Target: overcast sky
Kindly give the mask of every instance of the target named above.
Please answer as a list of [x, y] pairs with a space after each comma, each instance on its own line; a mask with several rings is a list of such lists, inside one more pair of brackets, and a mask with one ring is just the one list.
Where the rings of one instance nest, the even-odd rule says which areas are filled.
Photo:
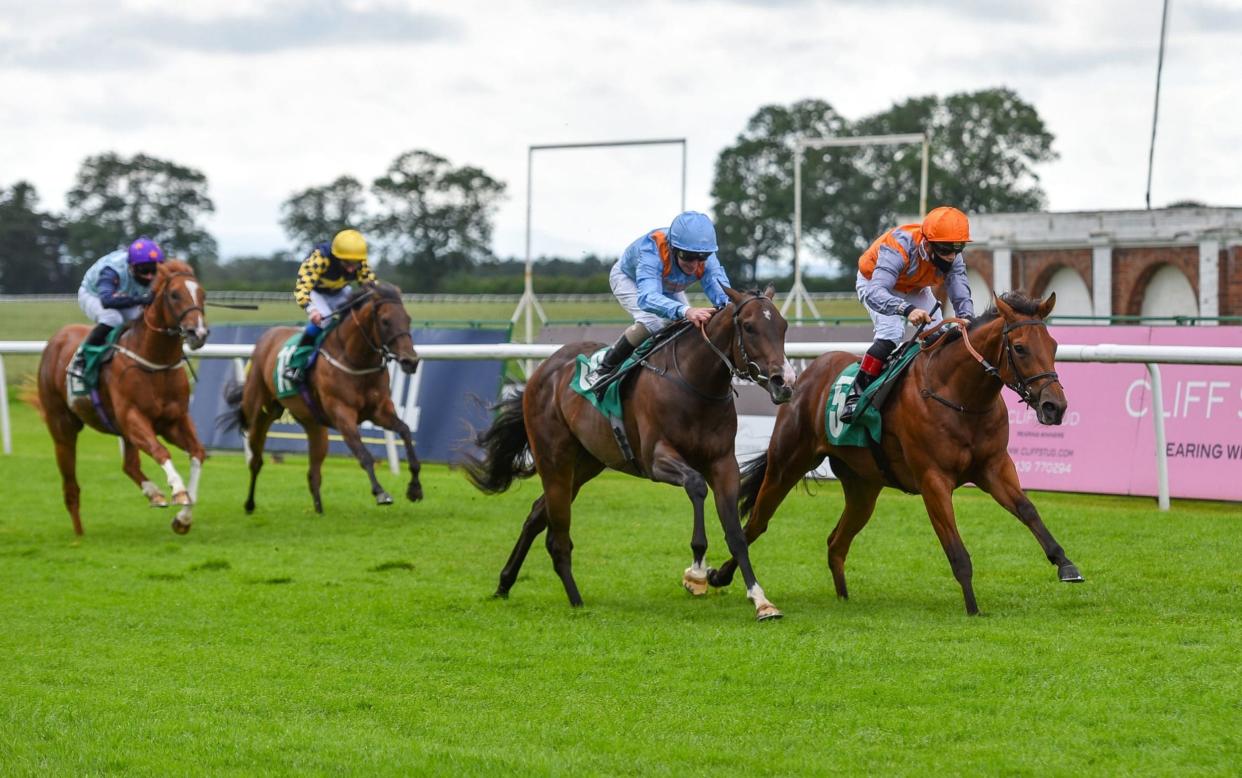
[[[1162, 0], [753, 0], [516, 0], [263, 2], [251, 0], [154, 1], [0, 0], [0, 186], [29, 179], [49, 209], [60, 210], [82, 158], [103, 151], [152, 154], [204, 171], [217, 209], [209, 224], [225, 257], [289, 247], [278, 223], [280, 203], [292, 192], [349, 174], [368, 184], [402, 151], [419, 148], [483, 169], [510, 187], [496, 220], [495, 251], [502, 256], [524, 256], [527, 148], [530, 144], [683, 137], [688, 141], [688, 207], [707, 211], [714, 161], [760, 106], [819, 97], [853, 120], [913, 96], [1008, 86], [1034, 105], [1053, 133], [1060, 159], [1038, 169], [1053, 210], [1143, 208]], [[1192, 198], [1217, 205], [1242, 206], [1242, 0], [1171, 0], [1153, 183], [1153, 205]], [[640, 232], [668, 222], [680, 207], [680, 151], [676, 146], [626, 150], [539, 152], [535, 157], [532, 253], [616, 254]]]

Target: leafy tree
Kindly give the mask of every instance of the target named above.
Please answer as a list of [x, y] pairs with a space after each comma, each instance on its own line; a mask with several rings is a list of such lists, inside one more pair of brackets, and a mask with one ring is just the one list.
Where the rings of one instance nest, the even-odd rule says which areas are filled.
[[331, 239], [338, 230], [349, 228], [364, 229], [368, 218], [364, 210], [364, 190], [362, 184], [352, 176], [344, 175], [327, 185], [309, 188], [293, 194], [282, 205], [281, 223], [287, 236], [296, 243], [305, 247]]
[[195, 265], [200, 258], [216, 258], [217, 248], [214, 238], [201, 226], [201, 220], [214, 211], [214, 205], [207, 195], [206, 175], [194, 169], [144, 154], [128, 158], [109, 152], [86, 158], [79, 169], [74, 187], [67, 194], [68, 254], [80, 265], [84, 265], [144, 234], [158, 241], [168, 255], [185, 259]]
[[60, 247], [65, 237], [64, 225], [58, 217], [38, 210], [38, 198], [35, 188], [27, 182], [19, 181], [10, 190], [0, 189], [0, 289], [7, 293], [37, 293], [72, 289], [77, 282], [62, 263]]
[[[929, 207], [950, 203], [972, 214], [1041, 209], [1046, 201], [1033, 166], [1055, 159], [1051, 136], [1035, 109], [1010, 89], [998, 88], [941, 97], [913, 97], [883, 112], [851, 123], [839, 118], [826, 103], [805, 100], [787, 109], [769, 106], [759, 111], [735, 144], [718, 158], [714, 188], [717, 218], [727, 229], [721, 240], [737, 244], [739, 253], [772, 258], [789, 256], [792, 239], [793, 146], [797, 137], [856, 136], [930, 131]], [[918, 211], [921, 157], [917, 145], [848, 147], [808, 151], [803, 169], [803, 246], [852, 268], [856, 257], [879, 233]], [[798, 123], [770, 119], [807, 113]]]
[[372, 190], [380, 209], [369, 227], [378, 239], [380, 257], [400, 268], [397, 275], [404, 287], [435, 291], [445, 276], [468, 269], [475, 264], [491, 257], [492, 218], [506, 186], [475, 167], [453, 167], [446, 159], [422, 150], [412, 150], [397, 156], [384, 175], [373, 181]]

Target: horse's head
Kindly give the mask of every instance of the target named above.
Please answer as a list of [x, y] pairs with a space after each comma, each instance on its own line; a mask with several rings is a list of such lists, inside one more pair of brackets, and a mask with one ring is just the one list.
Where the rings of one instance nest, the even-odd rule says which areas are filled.
[[724, 291], [733, 305], [733, 322], [735, 333], [732, 358], [737, 372], [764, 386], [775, 404], [782, 404], [790, 399], [795, 378], [793, 369], [785, 355], [784, 346], [787, 323], [772, 301], [775, 290], [770, 284], [764, 292], [739, 292], [725, 286]]
[[400, 290], [393, 285], [378, 280], [362, 285], [372, 296], [364, 307], [371, 320], [369, 326], [375, 339], [375, 347], [384, 357], [396, 360], [405, 374], [411, 374], [416, 371], [420, 360], [414, 348], [410, 331], [410, 317], [404, 306]]
[[169, 260], [161, 263], [151, 291], [152, 301], [146, 312], [148, 327], [182, 337], [192, 349], [200, 349], [205, 343], [209, 334], [204, 308], [206, 297], [205, 289], [199, 284], [193, 269], [188, 263], [177, 260]]
[[1001, 377], [1036, 413], [1038, 421], [1045, 425], [1060, 425], [1067, 407], [1067, 400], [1055, 369], [1056, 342], [1047, 330], [1045, 320], [1055, 306], [1055, 291], [1044, 301], [1033, 301], [1012, 293], [995, 299], [996, 308], [1004, 321], [1002, 333]]

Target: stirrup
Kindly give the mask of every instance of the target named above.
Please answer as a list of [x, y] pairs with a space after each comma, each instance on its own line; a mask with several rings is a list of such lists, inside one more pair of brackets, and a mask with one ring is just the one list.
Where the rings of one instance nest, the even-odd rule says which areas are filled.
[[584, 389], [591, 391], [597, 391], [597, 385], [613, 371], [609, 370], [604, 370], [599, 367], [596, 367], [583, 376], [581, 384]]
[[839, 416], [839, 420], [844, 423], [852, 423], [861, 396], [861, 392], [854, 392], [853, 389], [847, 397], [845, 403]]
[[282, 372], [282, 376], [288, 383], [299, 385], [305, 383], [306, 375], [304, 368], [292, 367], [288, 367]]

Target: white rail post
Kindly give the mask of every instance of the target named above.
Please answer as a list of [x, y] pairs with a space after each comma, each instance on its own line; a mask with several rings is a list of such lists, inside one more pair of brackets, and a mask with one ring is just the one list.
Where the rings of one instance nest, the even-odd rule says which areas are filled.
[[1158, 506], [1160, 511], [1168, 511], [1170, 507], [1168, 472], [1161, 374], [1158, 365], [1154, 363], [1146, 363], [1151, 380], [1151, 386], [1152, 398], [1151, 403], [1154, 422], [1158, 489]]
[[7, 385], [3, 355], [0, 355], [0, 428], [2, 428], [3, 446], [3, 453], [7, 455], [12, 453], [12, 447], [8, 400]]

